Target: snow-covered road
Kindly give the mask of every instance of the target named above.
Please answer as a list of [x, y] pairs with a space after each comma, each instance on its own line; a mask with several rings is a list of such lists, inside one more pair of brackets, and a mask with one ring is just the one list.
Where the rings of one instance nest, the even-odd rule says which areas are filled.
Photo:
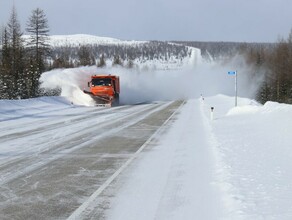
[[150, 151], [145, 152], [127, 172], [121, 179], [122, 184], [121, 189], [117, 195], [110, 200], [112, 204], [108, 212], [107, 219], [122, 219], [133, 220], [138, 219], [142, 220], [155, 219], [163, 220], [180, 219], [220, 219], [223, 215], [223, 210], [220, 192], [217, 187], [215, 176], [215, 159], [212, 150], [212, 146], [209, 141], [210, 134], [210, 130], [203, 114], [202, 103], [198, 100], [190, 100], [185, 105], [177, 116], [168, 132], [160, 137]]
[[[44, 98], [28, 100], [10, 101], [0, 100], [0, 219], [160, 219], [205, 219], [209, 220], [226, 219], [252, 220], [257, 219], [275, 219], [287, 220], [292, 219], [292, 137], [292, 106], [269, 102], [262, 106], [251, 100], [239, 98], [239, 107], [234, 108], [234, 97], [218, 95], [200, 100], [161, 102], [112, 108], [101, 108], [74, 106], [63, 98]], [[210, 120], [210, 107], [215, 107], [214, 120]]]
[[79, 107], [73, 106], [64, 100], [57, 98], [55, 99], [47, 99], [24, 101], [6, 101], [1, 110], [1, 117], [0, 154], [1, 158], [0, 167], [0, 211], [1, 219], [47, 219], [66, 218], [80, 205], [135, 153], [164, 122], [182, 102], [166, 102], [111, 108]]

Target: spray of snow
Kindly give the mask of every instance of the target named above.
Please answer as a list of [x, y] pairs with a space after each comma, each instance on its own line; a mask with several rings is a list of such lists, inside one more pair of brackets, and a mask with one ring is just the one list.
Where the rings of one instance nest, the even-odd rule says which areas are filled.
[[213, 61], [204, 61], [201, 56], [201, 50], [194, 48], [190, 48], [191, 52], [190, 58], [184, 61], [184, 65], [179, 69], [157, 70], [141, 70], [136, 68], [130, 69], [119, 67], [98, 68], [94, 66], [88, 67], [83, 67], [67, 69], [57, 69], [44, 73], [41, 78], [43, 88], [49, 88], [60, 87], [62, 90], [61, 96], [66, 96], [69, 100], [75, 104], [90, 106], [95, 104], [89, 95], [83, 93], [83, 89], [88, 89], [87, 84], [91, 75], [100, 74], [111, 74], [120, 76], [121, 89], [120, 100], [121, 104], [131, 104], [156, 101], [184, 99], [197, 98], [201, 94], [208, 96], [219, 94], [234, 96], [234, 76], [230, 76], [226, 73], [230, 70], [237, 70], [238, 74], [238, 92], [239, 96], [252, 98], [260, 83], [260, 79], [254, 79], [251, 83], [248, 72], [250, 71], [246, 66], [242, 58], [236, 57], [225, 64], [217, 63]]

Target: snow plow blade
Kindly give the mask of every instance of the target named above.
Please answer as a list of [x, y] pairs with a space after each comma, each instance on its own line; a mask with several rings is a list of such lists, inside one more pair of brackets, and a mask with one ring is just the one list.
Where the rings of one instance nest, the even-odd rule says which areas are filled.
[[113, 101], [111, 97], [101, 96], [94, 95], [93, 93], [85, 90], [83, 92], [91, 96], [91, 98], [95, 101], [96, 105], [96, 106], [101, 107], [111, 107], [112, 105], [112, 101]]

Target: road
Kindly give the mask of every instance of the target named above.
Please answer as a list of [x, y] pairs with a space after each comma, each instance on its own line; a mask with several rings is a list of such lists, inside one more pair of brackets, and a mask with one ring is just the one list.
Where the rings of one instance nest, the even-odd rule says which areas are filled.
[[[129, 106], [122, 106], [114, 108], [105, 108], [61, 109], [33, 114], [28, 114], [21, 117], [13, 116], [1, 122], [0, 146], [2, 150], [0, 165], [0, 219], [77, 219], [79, 214], [88, 210], [92, 198], [97, 196], [108, 187], [130, 162], [135, 159], [135, 155], [145, 148], [151, 147], [151, 142], [157, 131], [167, 127], [166, 122], [173, 119], [176, 111], [183, 104], [183, 100], [173, 102], [162, 102]], [[102, 202], [95, 217], [97, 219], [103, 219], [103, 207], [107, 204]]]

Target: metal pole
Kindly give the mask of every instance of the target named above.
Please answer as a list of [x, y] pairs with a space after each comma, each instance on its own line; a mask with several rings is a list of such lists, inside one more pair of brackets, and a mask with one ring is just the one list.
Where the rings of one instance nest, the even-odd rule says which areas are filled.
[[237, 105], [237, 91], [238, 93], [237, 88], [237, 76], [238, 72], [236, 70], [235, 73], [235, 108]]

